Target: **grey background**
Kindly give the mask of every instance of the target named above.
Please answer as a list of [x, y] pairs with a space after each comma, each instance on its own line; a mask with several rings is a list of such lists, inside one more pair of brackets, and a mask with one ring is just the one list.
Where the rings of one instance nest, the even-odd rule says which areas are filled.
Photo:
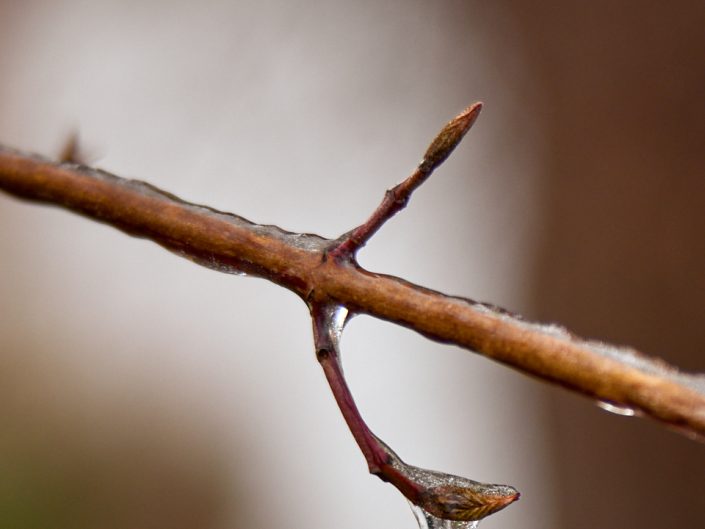
[[[674, 2], [665, 10], [634, 2], [265, 2], [4, 1], [0, 5], [0, 142], [36, 152], [55, 155], [71, 130], [79, 130], [85, 151], [97, 165], [122, 176], [144, 179], [189, 200], [235, 212], [253, 220], [334, 237], [362, 221], [389, 187], [408, 174], [441, 124], [476, 99], [486, 103], [482, 116], [456, 153], [359, 257], [363, 266], [455, 294], [491, 301], [542, 320], [559, 322], [583, 335], [635, 346], [692, 370], [702, 370], [705, 200], [703, 6], [696, 2]], [[258, 279], [223, 276], [176, 258], [156, 246], [63, 212], [0, 198], [0, 401], [0, 508], [15, 527], [414, 527], [410, 510], [392, 488], [369, 476], [315, 363], [305, 305], [290, 294]], [[358, 317], [348, 326], [343, 343], [345, 365], [355, 397], [373, 430], [413, 464], [515, 486], [524, 493], [520, 502], [481, 524], [486, 528], [697, 526], [702, 524], [703, 448], [649, 422], [609, 416], [587, 401], [530, 379], [456, 348], [443, 346], [388, 324]]]

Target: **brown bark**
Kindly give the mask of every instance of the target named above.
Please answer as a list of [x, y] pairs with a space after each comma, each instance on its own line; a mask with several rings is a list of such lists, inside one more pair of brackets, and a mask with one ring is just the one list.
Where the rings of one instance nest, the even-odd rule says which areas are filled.
[[333, 303], [343, 305], [355, 313], [363, 313], [402, 325], [440, 342], [458, 345], [543, 380], [555, 383], [590, 397], [633, 409], [637, 413], [652, 417], [693, 437], [705, 437], [705, 398], [703, 377], [684, 374], [658, 360], [650, 359], [634, 351], [581, 340], [558, 327], [533, 324], [499, 309], [462, 298], [448, 296], [390, 276], [371, 273], [358, 266], [353, 260], [347, 263], [327, 256], [340, 242], [308, 234], [294, 234], [275, 227], [258, 225], [236, 216], [186, 202], [144, 183], [120, 178], [101, 171], [74, 164], [61, 164], [0, 147], [0, 189], [20, 198], [57, 205], [120, 229], [131, 235], [148, 238], [173, 251], [208, 267], [227, 272], [243, 272], [268, 279], [296, 293], [308, 303]]

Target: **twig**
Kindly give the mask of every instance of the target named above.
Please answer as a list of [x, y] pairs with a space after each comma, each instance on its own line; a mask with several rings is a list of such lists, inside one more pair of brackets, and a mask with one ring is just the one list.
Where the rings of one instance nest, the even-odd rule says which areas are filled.
[[592, 398], [635, 410], [695, 438], [705, 438], [705, 376], [682, 373], [664, 362], [646, 357], [633, 350], [582, 340], [556, 326], [534, 324], [472, 300], [448, 296], [393, 277], [368, 272], [356, 265], [325, 257], [341, 243], [312, 235], [294, 234], [275, 227], [257, 225], [240, 217], [189, 203], [144, 183], [120, 178], [101, 171], [71, 164], [62, 164], [0, 147], [0, 189], [20, 198], [57, 205], [98, 221], [104, 222], [135, 236], [148, 238], [184, 257], [218, 270], [228, 272], [240, 271], [265, 278], [291, 290], [309, 303], [330, 303], [402, 325], [440, 342], [458, 345], [536, 377], [562, 386]]
[[348, 315], [348, 310], [338, 306], [313, 304], [311, 308], [316, 354], [343, 416], [367, 462], [370, 473], [395, 486], [407, 499], [433, 516], [447, 520], [462, 521], [477, 521], [504, 508], [519, 498], [519, 494], [512, 486], [487, 484], [460, 477], [408, 465], [392, 450], [371, 432], [359, 412], [344, 377], [340, 361], [339, 340]]
[[424, 183], [437, 167], [448, 157], [470, 129], [476, 120], [482, 108], [482, 103], [478, 102], [470, 106], [449, 122], [445, 126], [429, 146], [420, 164], [409, 177], [399, 184], [386, 191], [383, 200], [367, 221], [350, 232], [342, 236], [338, 245], [329, 252], [329, 256], [340, 259], [353, 258], [358, 250], [392, 217], [406, 206], [413, 192]]

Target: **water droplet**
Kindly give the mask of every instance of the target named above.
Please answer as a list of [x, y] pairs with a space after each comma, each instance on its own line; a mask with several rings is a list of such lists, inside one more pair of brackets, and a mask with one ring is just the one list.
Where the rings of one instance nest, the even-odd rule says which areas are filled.
[[633, 416], [637, 415], [636, 410], [630, 407], [603, 400], [598, 400], [596, 403], [598, 407], [608, 412], [622, 416]]
[[217, 260], [214, 256], [202, 257], [195, 257], [184, 251], [179, 250], [175, 250], [174, 253], [199, 265], [220, 272], [240, 276], [247, 276], [247, 273], [233, 266], [223, 264]]
[[438, 518], [429, 513], [422, 508], [409, 502], [413, 513], [419, 525], [419, 529], [474, 529], [478, 527], [480, 521], [458, 521], [446, 520]]
[[349, 312], [346, 307], [339, 305], [329, 305], [324, 309], [327, 313], [327, 320], [329, 323], [328, 328], [328, 332], [331, 338], [336, 345], [339, 343], [344, 328], [348, 320]]

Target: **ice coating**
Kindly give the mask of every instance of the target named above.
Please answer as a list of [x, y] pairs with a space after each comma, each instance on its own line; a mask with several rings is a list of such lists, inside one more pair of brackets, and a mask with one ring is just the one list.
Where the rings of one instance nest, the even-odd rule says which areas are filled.
[[177, 250], [172, 252], [190, 261], [215, 271], [240, 276], [248, 276], [245, 272], [234, 266], [224, 264], [218, 260], [213, 256], [205, 258], [197, 258], [186, 252]]
[[[201, 216], [206, 216], [242, 229], [246, 229], [248, 233], [265, 238], [281, 240], [285, 245], [307, 252], [322, 254], [331, 241], [314, 234], [289, 232], [273, 225], [266, 225], [256, 224], [240, 216], [215, 209], [210, 207], [187, 202], [174, 195], [142, 181], [122, 178], [101, 170], [91, 168], [71, 163], [65, 166], [96, 179], [134, 191], [145, 197], [155, 198], [164, 201], [168, 208], [170, 203], [175, 203], [185, 210], [194, 212]], [[168, 239], [158, 242], [175, 253], [205, 267], [221, 272], [238, 275], [249, 273], [260, 275], [256, 266], [248, 267], [248, 262], [239, 263], [244, 269], [239, 268], [237, 264], [222, 263], [223, 259], [219, 258], [214, 255], [196, 255], [169, 243]]]
[[[469, 304], [479, 312], [513, 324], [530, 331], [541, 333], [550, 337], [571, 342], [576, 344], [602, 356], [638, 370], [644, 373], [669, 379], [676, 383], [681, 384], [701, 394], [705, 394], [705, 374], [692, 374], [679, 371], [659, 359], [647, 356], [629, 347], [621, 347], [594, 340], [584, 340], [569, 332], [565, 327], [555, 324], [545, 324], [526, 321], [520, 316], [503, 310], [488, 304], [457, 298]], [[616, 403], [608, 403], [614, 407]]]
[[194, 204], [186, 201], [173, 194], [169, 193], [143, 181], [132, 179], [121, 178], [105, 171], [70, 164], [72, 168], [103, 181], [119, 184], [130, 189], [137, 191], [142, 195], [176, 202], [187, 208], [219, 219], [239, 227], [246, 227], [256, 233], [270, 236], [284, 240], [290, 245], [303, 250], [315, 252], [320, 252], [332, 241], [314, 234], [290, 232], [273, 225], [262, 225], [254, 223], [240, 216], [203, 205]]
[[477, 521], [504, 508], [519, 498], [519, 492], [511, 486], [482, 483], [463, 477], [417, 467], [406, 463], [382, 441], [376, 438], [388, 457], [388, 464], [421, 489], [418, 500], [419, 513], [415, 512], [418, 520], [421, 513], [428, 523], [434, 523], [428, 527], [445, 527], [459, 529], [474, 526], [466, 525], [437, 525], [443, 521], [468, 522]]
[[622, 416], [627, 416], [629, 417], [638, 415], [637, 411], [632, 408], [627, 406], [617, 405], [607, 401], [599, 400], [596, 403], [598, 407], [610, 413]]
[[348, 320], [349, 312], [347, 308], [341, 305], [328, 305], [323, 310], [327, 313], [326, 320], [328, 323], [327, 330], [334, 345], [338, 347], [342, 334], [344, 328]]
[[479, 524], [479, 520], [471, 521], [457, 521], [442, 519], [434, 516], [415, 504], [408, 502], [418, 523], [420, 529], [473, 529], [477, 528]]

